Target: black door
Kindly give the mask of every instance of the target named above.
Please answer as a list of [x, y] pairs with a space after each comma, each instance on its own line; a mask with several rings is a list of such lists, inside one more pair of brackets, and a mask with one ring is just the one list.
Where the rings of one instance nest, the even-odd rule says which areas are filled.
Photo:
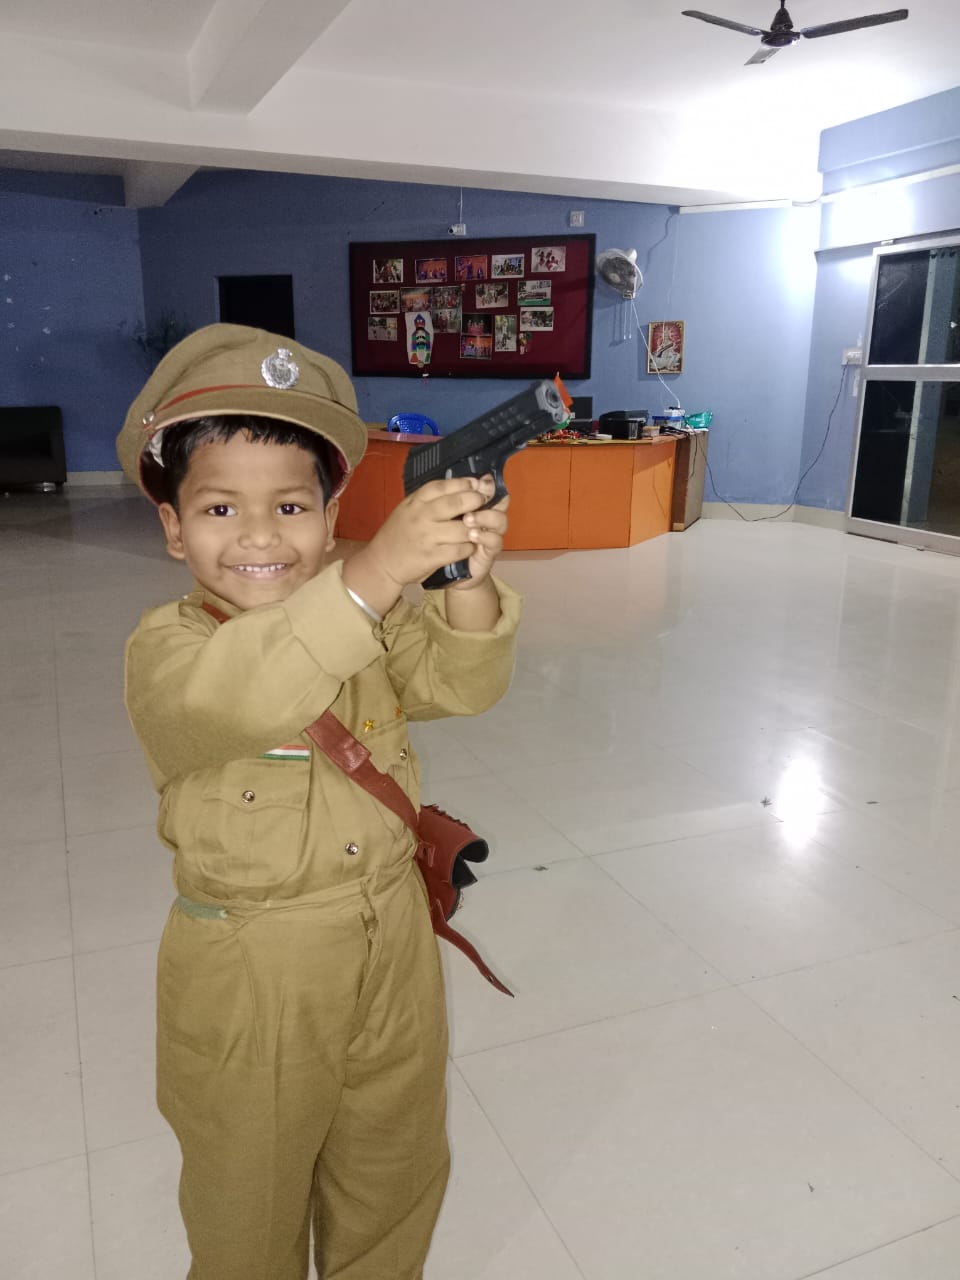
[[246, 275], [218, 277], [220, 321], [248, 325], [295, 339], [292, 275]]

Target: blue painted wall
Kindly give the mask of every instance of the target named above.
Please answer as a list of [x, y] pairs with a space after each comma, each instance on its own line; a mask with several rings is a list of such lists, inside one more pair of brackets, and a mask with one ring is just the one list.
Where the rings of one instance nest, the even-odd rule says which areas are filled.
[[[660, 206], [466, 189], [463, 211], [471, 236], [566, 233], [570, 208], [582, 208], [599, 247], [637, 248], [646, 280], [633, 308], [597, 282], [591, 378], [571, 390], [593, 395], [595, 410], [646, 407], [654, 412], [678, 401], [688, 411], [713, 410], [707, 499], [784, 504], [793, 498], [799, 476], [815, 461], [798, 495], [800, 502], [839, 510], [845, 505], [856, 420], [852, 372], [839, 397], [842, 347], [858, 345], [865, 324], [873, 246], [881, 240], [950, 231], [960, 223], [960, 175], [868, 192], [855, 189], [878, 163], [904, 173], [915, 156], [935, 154], [941, 163], [960, 163], [960, 95], [960, 90], [824, 133], [822, 162], [839, 194], [819, 209], [745, 209], [690, 215]], [[351, 240], [440, 237], [459, 212], [460, 189], [290, 175], [218, 171], [197, 174], [164, 208], [136, 212], [119, 207], [116, 181], [57, 175], [3, 175], [0, 184], [0, 278], [0, 402], [64, 406], [70, 470], [113, 470], [115, 431], [146, 370], [132, 335], [172, 312], [190, 329], [217, 319], [217, 277], [224, 274], [291, 273], [299, 338], [349, 365], [347, 247]], [[376, 422], [402, 409], [427, 411], [448, 430], [518, 390], [514, 380], [358, 379], [361, 413]], [[660, 319], [684, 319], [687, 329], [685, 372], [661, 383], [647, 374], [637, 325]]]
[[682, 376], [685, 409], [711, 408], [715, 414], [710, 430], [706, 499], [789, 505], [796, 486], [802, 438], [816, 271], [817, 209], [776, 208], [686, 215], [681, 221], [681, 239], [675, 291], [692, 332], [687, 373]]
[[[155, 318], [165, 311], [177, 311], [191, 327], [217, 320], [217, 276], [233, 274], [284, 273], [293, 275], [297, 337], [350, 367], [348, 245], [352, 241], [445, 237], [447, 226], [458, 218], [460, 189], [419, 185], [238, 172], [198, 174], [165, 208], [141, 214], [142, 261], [147, 315]], [[638, 302], [659, 319], [675, 255], [676, 218], [667, 228], [669, 210], [662, 207], [465, 189], [464, 214], [471, 238], [492, 235], [569, 233], [567, 217], [572, 206], [588, 210], [585, 230], [597, 233], [599, 248], [613, 244], [639, 248], [641, 256], [667, 233], [651, 262], [648, 287]], [[512, 380], [477, 379], [359, 378], [356, 383], [361, 412], [369, 421], [382, 421], [401, 409], [428, 412], [447, 429], [516, 392], [522, 384]], [[632, 340], [623, 341], [623, 308], [618, 298], [597, 285], [592, 378], [573, 387], [579, 393], [596, 395], [595, 411], [644, 405], [643, 395], [638, 401], [636, 321], [631, 322]]]
[[[875, 249], [880, 243], [957, 233], [960, 228], [960, 174], [863, 189], [864, 184], [886, 177], [914, 175], [935, 161], [936, 167], [960, 165], [960, 88], [824, 132], [820, 160], [830, 190], [836, 193], [823, 207], [800, 473], [811, 467], [822, 446], [824, 451], [802, 484], [799, 501], [807, 505], [836, 510], [845, 510], [855, 447], [859, 382], [854, 368], [849, 368], [839, 400], [842, 349], [861, 345], [866, 325]], [[829, 433], [826, 425], [835, 402]]]
[[956, 162], [956, 143], [960, 126], [960, 88], [953, 89], [825, 130], [821, 136], [819, 166], [826, 193], [900, 176], [926, 172]]
[[[569, 385], [574, 393], [593, 395], [595, 415], [608, 409], [644, 407], [656, 412], [679, 400], [688, 411], [712, 408], [711, 469], [721, 495], [737, 501], [788, 501], [796, 479], [814, 288], [816, 217], [808, 210], [769, 210], [693, 216], [660, 206], [466, 189], [463, 214], [471, 236], [565, 233], [571, 207], [582, 208], [599, 247], [636, 248], [646, 280], [633, 308], [598, 281], [595, 302], [591, 379]], [[141, 213], [141, 247], [147, 320], [173, 311], [191, 328], [217, 320], [217, 276], [233, 274], [286, 273], [293, 275], [297, 336], [349, 366], [347, 246], [351, 240], [413, 239], [442, 235], [459, 214], [459, 188], [233, 172], [197, 174], [165, 208]], [[517, 381], [363, 377], [356, 382], [361, 412], [368, 421], [383, 421], [400, 410], [427, 412], [448, 430], [518, 391]], [[686, 373], [660, 381], [648, 375], [637, 323], [674, 318], [686, 321]]]
[[[97, 196], [110, 189], [81, 180], [70, 196], [63, 196], [64, 179], [59, 176], [55, 195], [0, 191], [0, 403], [7, 405], [57, 404], [62, 408], [68, 471], [116, 470], [113, 442], [127, 407], [144, 375], [145, 364], [132, 336], [143, 318], [137, 219], [134, 211], [85, 199], [92, 189]], [[58, 175], [39, 175], [46, 180]]]

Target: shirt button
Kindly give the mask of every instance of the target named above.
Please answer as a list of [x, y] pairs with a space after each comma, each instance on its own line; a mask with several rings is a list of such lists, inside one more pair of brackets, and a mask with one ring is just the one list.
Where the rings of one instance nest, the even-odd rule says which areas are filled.
[[407, 748], [401, 748], [399, 755], [400, 759], [403, 761], [407, 760], [408, 756], [408, 752]]
[[241, 798], [246, 805], [254, 802], [256, 798], [255, 792], [251, 790], [245, 790], [242, 794]]
[[352, 856], [359, 854], [359, 846], [353, 842], [348, 842], [345, 846], [345, 854]]

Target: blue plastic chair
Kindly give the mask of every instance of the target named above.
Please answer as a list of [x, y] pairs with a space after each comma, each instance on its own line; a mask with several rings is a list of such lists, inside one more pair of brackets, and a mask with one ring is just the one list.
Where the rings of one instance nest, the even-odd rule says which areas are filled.
[[437, 424], [430, 418], [420, 413], [402, 413], [392, 416], [387, 425], [387, 430], [391, 432], [399, 432], [413, 434], [432, 434], [436, 436], [440, 434]]

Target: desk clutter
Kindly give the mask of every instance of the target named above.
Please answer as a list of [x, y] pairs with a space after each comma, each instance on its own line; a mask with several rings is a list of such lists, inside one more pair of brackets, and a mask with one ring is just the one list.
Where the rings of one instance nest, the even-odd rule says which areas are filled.
[[652, 416], [647, 409], [610, 410], [593, 419], [593, 397], [573, 397], [572, 418], [562, 428], [545, 433], [537, 438], [540, 443], [573, 443], [595, 441], [640, 441], [653, 439], [662, 434], [683, 434], [708, 427], [713, 415], [708, 411], [686, 416], [680, 407], [672, 407]]

